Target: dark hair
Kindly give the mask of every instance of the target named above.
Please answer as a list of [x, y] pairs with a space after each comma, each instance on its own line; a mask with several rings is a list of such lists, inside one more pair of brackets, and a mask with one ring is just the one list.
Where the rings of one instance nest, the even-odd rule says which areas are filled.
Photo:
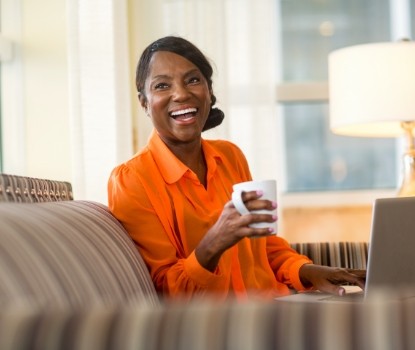
[[219, 108], [212, 108], [216, 102], [216, 98], [213, 93], [212, 84], [212, 78], [213, 70], [211, 65], [203, 53], [193, 44], [184, 38], [172, 36], [166, 36], [155, 41], [146, 48], [143, 52], [138, 63], [136, 73], [136, 83], [137, 91], [145, 96], [144, 86], [149, 72], [151, 58], [156, 51], [168, 51], [179, 55], [185, 58], [194, 64], [201, 72], [206, 79], [212, 100], [211, 107], [207, 120], [204, 126], [203, 131], [213, 128], [221, 124], [224, 118], [224, 114]]

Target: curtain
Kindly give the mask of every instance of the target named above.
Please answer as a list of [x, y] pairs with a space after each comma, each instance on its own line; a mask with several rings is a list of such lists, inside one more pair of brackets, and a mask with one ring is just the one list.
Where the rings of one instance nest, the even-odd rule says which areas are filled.
[[72, 160], [72, 181], [76, 199], [96, 200], [102, 203], [107, 203], [107, 181], [112, 168], [132, 156], [132, 127], [129, 60], [128, 35], [128, 13], [126, 0], [67, 0], [68, 22], [68, 58], [71, 138]]

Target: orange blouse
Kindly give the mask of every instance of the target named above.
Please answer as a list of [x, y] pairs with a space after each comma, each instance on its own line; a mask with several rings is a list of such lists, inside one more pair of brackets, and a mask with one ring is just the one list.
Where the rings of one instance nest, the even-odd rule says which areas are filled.
[[231, 199], [232, 184], [250, 180], [251, 176], [246, 159], [238, 147], [228, 141], [214, 140], [202, 140], [202, 145], [207, 165], [207, 189], [202, 185], [195, 174], [179, 160], [172, 153], [154, 130], [148, 145], [131, 159], [115, 168], [111, 174], [108, 185], [109, 208], [115, 216], [124, 226], [136, 244], [148, 267], [157, 291], [165, 296], [176, 297], [188, 297], [214, 293], [223, 298], [236, 296], [243, 298], [252, 294], [272, 296], [289, 294], [289, 287], [299, 290], [305, 289], [299, 280], [299, 268], [310, 260], [292, 250], [284, 239], [275, 236], [251, 239], [245, 238], [222, 255], [216, 269], [213, 273], [202, 267], [196, 258], [194, 250], [204, 235], [217, 220], [225, 204]]

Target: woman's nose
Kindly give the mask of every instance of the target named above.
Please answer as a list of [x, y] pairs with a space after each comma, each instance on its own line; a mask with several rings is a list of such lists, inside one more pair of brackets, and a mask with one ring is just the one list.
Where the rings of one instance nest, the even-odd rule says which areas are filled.
[[189, 92], [187, 88], [182, 84], [175, 84], [173, 90], [173, 99], [176, 100], [182, 100], [188, 98], [189, 94]]

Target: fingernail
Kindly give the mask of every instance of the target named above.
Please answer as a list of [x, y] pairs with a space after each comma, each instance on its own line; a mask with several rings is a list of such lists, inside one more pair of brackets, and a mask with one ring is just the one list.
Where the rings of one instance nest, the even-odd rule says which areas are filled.
[[272, 206], [273, 208], [277, 208], [277, 203], [274, 201], [272, 201]]
[[274, 233], [274, 228], [270, 227], [269, 226], [268, 230], [270, 233]]
[[344, 288], [340, 288], [339, 291], [339, 295], [342, 296], [345, 294], [345, 289]]
[[261, 196], [265, 193], [261, 190], [257, 190], [256, 192], [258, 196]]
[[279, 218], [275, 215], [272, 215], [272, 219], [275, 221]]

